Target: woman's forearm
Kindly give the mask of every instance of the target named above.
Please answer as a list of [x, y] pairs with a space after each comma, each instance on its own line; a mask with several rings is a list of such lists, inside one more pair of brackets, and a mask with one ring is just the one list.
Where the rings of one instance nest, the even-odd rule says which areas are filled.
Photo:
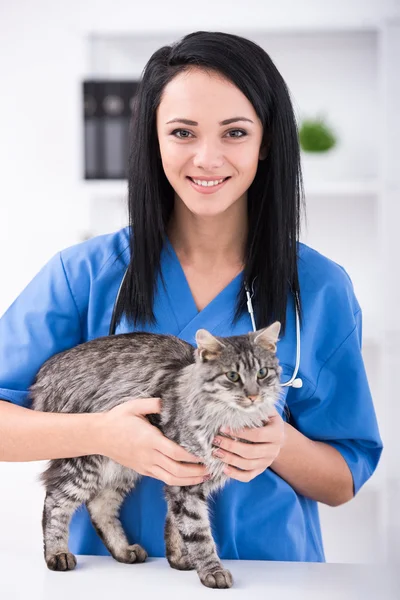
[[0, 461], [13, 462], [23, 462], [83, 456], [98, 453], [98, 427], [101, 413], [74, 414], [41, 412], [22, 407], [0, 399]]
[[[82, 413], [78, 414], [50, 413], [36, 411], [15, 405], [6, 401], [0, 400], [0, 461], [17, 462], [35, 461], [82, 456], [99, 453], [99, 434], [102, 426], [100, 413]], [[309, 439], [289, 424], [285, 422], [285, 442], [270, 468], [289, 483], [298, 493], [331, 506], [337, 506], [353, 498], [353, 482], [351, 473], [344, 459], [336, 449], [327, 444]]]
[[285, 421], [285, 442], [281, 449], [279, 454], [270, 467], [275, 472], [292, 486], [296, 492], [322, 503], [332, 506], [337, 506], [350, 500], [353, 496], [353, 482], [352, 475], [346, 462], [340, 453], [330, 445], [322, 442], [311, 440]]

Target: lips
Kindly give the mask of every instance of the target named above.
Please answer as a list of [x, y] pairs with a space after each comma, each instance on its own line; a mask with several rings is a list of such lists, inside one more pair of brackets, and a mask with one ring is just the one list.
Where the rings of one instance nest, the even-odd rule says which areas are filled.
[[[216, 178], [212, 180], [205, 180], [197, 179], [200, 181], [206, 181], [208, 184], [208, 181], [219, 181], [220, 178], [216, 177], [218, 178]], [[189, 176], [188, 177], [194, 184], [194, 179]], [[223, 178], [223, 181], [226, 181], [230, 176]]]
[[216, 193], [225, 185], [230, 178], [230, 175], [222, 180], [221, 183], [214, 185], [204, 185], [195, 183], [191, 177], [187, 176], [187, 177], [192, 188], [197, 192], [203, 195], [208, 195]]

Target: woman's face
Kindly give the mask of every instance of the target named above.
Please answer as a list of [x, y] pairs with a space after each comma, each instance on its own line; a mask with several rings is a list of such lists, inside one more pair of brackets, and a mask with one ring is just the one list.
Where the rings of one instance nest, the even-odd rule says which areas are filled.
[[[247, 190], [254, 179], [258, 166], [258, 161], [266, 157], [260, 151], [263, 132], [262, 125], [252, 105], [243, 93], [232, 83], [215, 74], [210, 74], [200, 69], [195, 68], [178, 75], [165, 87], [157, 113], [157, 129], [161, 158], [165, 174], [176, 194], [191, 212], [200, 216], [215, 215], [223, 212], [239, 200], [247, 200]], [[228, 177], [227, 181], [215, 187], [203, 187], [191, 182], [190, 178], [217, 181]], [[235, 122], [220, 124], [231, 119]]]

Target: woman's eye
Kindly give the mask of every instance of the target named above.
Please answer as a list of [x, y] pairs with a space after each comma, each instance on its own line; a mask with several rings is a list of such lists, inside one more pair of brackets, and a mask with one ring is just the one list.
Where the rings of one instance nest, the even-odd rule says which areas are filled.
[[245, 136], [248, 134], [244, 131], [239, 129], [235, 130], [232, 130], [228, 132], [228, 134], [233, 133], [239, 133], [243, 135], [238, 136], [236, 135], [232, 137], [238, 137], [240, 138]]
[[227, 371], [226, 376], [233, 382], [237, 382], [240, 380], [240, 376], [239, 373], [232, 371], [228, 372]]
[[187, 139], [187, 136], [182, 136], [184, 137], [174, 135], [179, 132], [189, 133], [189, 134], [191, 133], [186, 130], [180, 129], [176, 129], [170, 134], [176, 137], [178, 137], [178, 139]]
[[[180, 139], [189, 139], [190, 134], [192, 133], [187, 130], [181, 129], [176, 129], [170, 134]], [[244, 131], [239, 129], [235, 130], [232, 130], [228, 132], [227, 131], [228, 137], [237, 138], [241, 138], [246, 136], [248, 134]], [[181, 133], [189, 134], [189, 136], [185, 135], [181, 136], [176, 134]], [[242, 135], [237, 135], [231, 136], [232, 133], [239, 133]]]
[[257, 378], [262, 379], [266, 377], [268, 373], [268, 369], [264, 367], [257, 372]]

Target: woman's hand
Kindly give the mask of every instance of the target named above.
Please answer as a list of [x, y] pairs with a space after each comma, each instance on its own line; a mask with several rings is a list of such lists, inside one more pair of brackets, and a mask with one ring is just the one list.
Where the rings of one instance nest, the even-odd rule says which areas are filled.
[[134, 470], [142, 475], [149, 476], [159, 479], [169, 485], [184, 486], [202, 483], [207, 472], [206, 467], [202, 464], [184, 464], [180, 461], [192, 463], [202, 463], [201, 459], [189, 453], [182, 447], [163, 435], [161, 431], [149, 423], [145, 416], [147, 414], [159, 413], [161, 409], [161, 403], [160, 398], [136, 398], [128, 400], [114, 407], [110, 411], [96, 414], [97, 420], [97, 432], [96, 441], [97, 453], [108, 457], [122, 465]]
[[[274, 412], [265, 426], [257, 428], [245, 428], [234, 432], [228, 429], [221, 428], [221, 433], [225, 433], [234, 437], [244, 439], [254, 443], [250, 444], [234, 440], [221, 436], [216, 436], [213, 442], [215, 449], [212, 453], [228, 465], [223, 472], [230, 477], [239, 481], [248, 482], [260, 474], [274, 462], [284, 444], [285, 438], [284, 420], [275, 409]], [[216, 454], [218, 450], [223, 453], [221, 457]]]

